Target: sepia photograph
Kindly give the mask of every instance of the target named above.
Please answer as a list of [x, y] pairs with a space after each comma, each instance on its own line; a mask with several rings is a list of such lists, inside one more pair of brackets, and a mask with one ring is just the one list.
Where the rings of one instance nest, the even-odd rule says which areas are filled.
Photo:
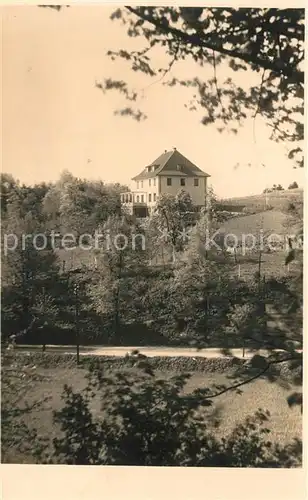
[[84, 5], [2, 5], [2, 156], [1, 189], [1, 464], [218, 468], [299, 469], [303, 467], [303, 291], [305, 166], [304, 162], [304, 58], [305, 8]]

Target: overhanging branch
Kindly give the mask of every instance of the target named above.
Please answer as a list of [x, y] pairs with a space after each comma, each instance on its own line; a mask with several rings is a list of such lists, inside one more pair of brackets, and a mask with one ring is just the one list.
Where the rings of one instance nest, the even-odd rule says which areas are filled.
[[201, 38], [200, 34], [189, 34], [169, 25], [165, 25], [150, 15], [146, 15], [135, 8], [130, 6], [125, 6], [126, 9], [141, 19], [153, 25], [161, 32], [167, 35], [171, 35], [176, 39], [192, 46], [208, 49], [233, 58], [242, 60], [248, 64], [253, 64], [262, 68], [270, 71], [279, 75], [283, 75], [294, 80], [294, 82], [300, 83], [304, 83], [304, 72], [294, 69], [293, 67], [287, 66], [282, 67], [273, 61], [258, 57], [252, 54], [247, 54], [233, 50], [227, 49], [221, 46], [219, 47]]
[[234, 390], [247, 384], [259, 378], [266, 373], [269, 369], [271, 365], [277, 364], [290, 361], [294, 361], [296, 359], [293, 355], [292, 357], [284, 358], [277, 360], [272, 361], [268, 361], [265, 367], [259, 372], [255, 375], [243, 381], [228, 387], [222, 390], [215, 394], [205, 396], [205, 399], [211, 399], [220, 396], [225, 393], [229, 391]]

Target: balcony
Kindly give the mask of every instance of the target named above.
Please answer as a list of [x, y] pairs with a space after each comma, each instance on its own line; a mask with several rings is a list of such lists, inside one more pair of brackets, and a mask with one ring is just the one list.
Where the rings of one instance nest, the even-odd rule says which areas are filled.
[[147, 205], [147, 193], [138, 191], [139, 192], [125, 192], [120, 194], [121, 200], [122, 205], [138, 206], [142, 207]]
[[124, 208], [126, 208], [130, 213], [142, 218], [147, 217], [149, 213], [147, 205], [147, 193], [139, 191], [137, 192], [124, 192], [120, 194], [121, 202]]

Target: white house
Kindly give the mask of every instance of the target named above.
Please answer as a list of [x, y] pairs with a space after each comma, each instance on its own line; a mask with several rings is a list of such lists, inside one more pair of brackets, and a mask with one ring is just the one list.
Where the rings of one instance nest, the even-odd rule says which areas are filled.
[[141, 173], [136, 176], [132, 179], [133, 184], [130, 192], [121, 193], [121, 202], [130, 212], [142, 217], [149, 215], [152, 211], [160, 195], [168, 193], [174, 195], [183, 190], [190, 194], [193, 203], [197, 210], [205, 205], [207, 186], [207, 178], [211, 176], [203, 171], [180, 153], [176, 148], [170, 151], [166, 151], [150, 164], [143, 169]]

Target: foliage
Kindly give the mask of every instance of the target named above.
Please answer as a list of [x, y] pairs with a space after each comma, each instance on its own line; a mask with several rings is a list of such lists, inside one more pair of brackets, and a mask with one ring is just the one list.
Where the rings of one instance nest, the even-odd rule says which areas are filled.
[[1, 199], [0, 197], [1, 205], [1, 215], [2, 217], [6, 215], [7, 211], [7, 207], [8, 201], [10, 196], [14, 191], [16, 187], [16, 181], [13, 177], [13, 176], [9, 174], [1, 173], [0, 180], [0, 186], [1, 192], [0, 190]]
[[[256, 294], [256, 300], [247, 302], [239, 302], [232, 305], [228, 314], [228, 324], [226, 330], [226, 339], [231, 347], [236, 341], [239, 342], [243, 349], [243, 357], [245, 354], [245, 348], [254, 348], [258, 349], [267, 347], [268, 339], [266, 328], [266, 322], [264, 304], [257, 300], [257, 292]], [[269, 341], [269, 347], [272, 347]]]
[[[303, 166], [302, 144], [303, 140], [304, 80], [303, 64], [304, 58], [304, 9], [251, 8], [153, 7], [142, 7], [128, 6], [122, 9], [117, 8], [110, 18], [121, 21], [129, 37], [139, 38], [145, 45], [139, 50], [130, 51], [123, 47], [116, 51], [109, 50], [108, 54], [112, 59], [121, 58], [128, 63], [133, 71], [139, 71], [153, 78], [160, 76], [160, 82], [172, 70], [174, 74], [181, 61], [193, 61], [207, 71], [207, 77], [205, 81], [193, 76], [185, 79], [174, 77], [163, 83], [170, 86], [184, 86], [193, 90], [194, 95], [188, 107], [192, 110], [201, 109], [205, 111], [202, 121], [204, 125], [215, 124], [219, 131], [231, 130], [234, 134], [247, 117], [255, 119], [259, 113], [271, 128], [273, 140], [290, 142], [289, 158], [295, 161], [297, 165]], [[140, 120], [143, 111], [133, 109], [132, 104], [136, 103], [139, 93], [135, 90], [130, 90], [126, 81], [107, 79], [96, 86], [104, 91], [115, 88], [130, 100], [129, 114]], [[169, 61], [165, 67], [156, 67], [155, 63], [157, 51], [163, 51]], [[229, 76], [219, 82], [218, 73], [219, 67], [229, 69]], [[252, 76], [250, 85], [241, 78], [248, 69]]]
[[[7, 217], [4, 223], [5, 233], [9, 248], [4, 254], [2, 260], [2, 280], [3, 294], [2, 301], [4, 334], [6, 335], [11, 328], [16, 331], [29, 325], [34, 313], [34, 305], [37, 294], [41, 293], [44, 287], [47, 293], [54, 294], [58, 277], [57, 258], [51, 246], [48, 233], [43, 239], [44, 228], [40, 220], [35, 218], [30, 210], [24, 217], [22, 213], [23, 207], [22, 201], [14, 195], [8, 203], [7, 208]], [[16, 242], [16, 248], [11, 247]], [[1, 244], [4, 245], [4, 239]]]
[[44, 218], [42, 212], [42, 203], [44, 198], [50, 187], [50, 185], [43, 183], [32, 186], [28, 186], [24, 184], [20, 185], [19, 181], [15, 180], [10, 174], [1, 173], [0, 183], [1, 189], [1, 214], [4, 219], [8, 216], [8, 212], [9, 206], [13, 204], [18, 210], [19, 216], [23, 218], [27, 215], [30, 215], [41, 222], [43, 222]]
[[[92, 369], [86, 389], [81, 393], [75, 393], [71, 387], [65, 386], [63, 394], [64, 407], [55, 413], [55, 422], [59, 424], [62, 432], [60, 437], [54, 439], [54, 453], [49, 462], [79, 465], [127, 465], [150, 466], [201, 466], [238, 467], [292, 467], [298, 465], [301, 459], [301, 442], [295, 442], [285, 447], [278, 446], [268, 440], [269, 429], [264, 426], [269, 421], [269, 414], [259, 409], [254, 415], [238, 425], [229, 435], [222, 438], [216, 437], [210, 427], [211, 416], [209, 409], [213, 403], [210, 389], [197, 389], [190, 393], [183, 391], [190, 376], [184, 374], [173, 376], [168, 380], [158, 378], [141, 355], [136, 354], [131, 357], [134, 369], [113, 373], [105, 373], [100, 370]], [[100, 398], [102, 411], [96, 415], [90, 408], [94, 398]]]
[[43, 208], [46, 214], [50, 226], [53, 225], [52, 229], [58, 228], [62, 233], [73, 233], [78, 236], [84, 233], [92, 235], [98, 229], [100, 225], [106, 221], [109, 215], [120, 213], [120, 191], [123, 186], [117, 185], [106, 185], [101, 181], [88, 181], [76, 178], [69, 171], [63, 171], [59, 180], [49, 189], [43, 201]]
[[227, 289], [230, 284], [228, 281], [227, 266], [220, 267], [215, 262], [199, 259], [193, 259], [185, 265], [179, 265], [175, 271], [175, 275], [173, 285], [174, 295], [178, 298], [174, 302], [174, 311], [173, 315], [179, 319], [182, 331], [184, 330], [192, 340], [199, 341], [201, 345], [206, 345], [216, 337], [217, 332], [223, 330], [226, 318], [226, 312], [229, 306], [229, 298]]
[[299, 186], [298, 185], [296, 181], [295, 181], [289, 185], [288, 188], [290, 190], [294, 189], [298, 189]]
[[[239, 313], [246, 297], [247, 308], [257, 312], [252, 320], [260, 345], [268, 345], [269, 341], [259, 323], [259, 317], [265, 317], [264, 310], [256, 310], [256, 302], [264, 302], [263, 291], [260, 283], [263, 274], [262, 251], [259, 252], [258, 279], [250, 279], [244, 283], [234, 277], [234, 258], [212, 248], [208, 251], [205, 244], [210, 233], [220, 227], [220, 213], [215, 193], [211, 191], [204, 211], [193, 221], [191, 200], [185, 191], [180, 191], [177, 196], [162, 198], [158, 204], [156, 214], [144, 223], [140, 223], [133, 217], [114, 213], [113, 197], [102, 217], [99, 228], [104, 244], [87, 254], [93, 258], [76, 269], [59, 268], [57, 257], [58, 251], [53, 250], [49, 236], [48, 224], [53, 220], [60, 222], [59, 207], [74, 220], [79, 220], [80, 206], [91, 206], [92, 194], [100, 196], [91, 183], [84, 193], [81, 188], [82, 182], [65, 172], [57, 184], [41, 195], [33, 197], [33, 206], [27, 204], [19, 193], [19, 183], [4, 177], [3, 190], [6, 205], [4, 221], [4, 230], [15, 235], [44, 233], [47, 237], [47, 249], [38, 251], [28, 239], [25, 249], [18, 248], [3, 257], [2, 305], [4, 338], [16, 333], [31, 342], [75, 343], [77, 326], [82, 343], [97, 342], [131, 345], [162, 344], [187, 345], [191, 343], [225, 348], [239, 345], [247, 328], [242, 320], [232, 332], [233, 312]], [[258, 231], [266, 218], [265, 213], [254, 221], [248, 216], [231, 221], [231, 232], [252, 232], [252, 222]], [[295, 223], [303, 229], [303, 203], [295, 201], [286, 208], [290, 227]], [[278, 294], [284, 294], [293, 304], [300, 303], [302, 291], [299, 282], [288, 296], [280, 287]], [[276, 345], [286, 349], [290, 339], [284, 335], [276, 340]], [[301, 249], [292, 248], [289, 253], [301, 264]], [[275, 289], [275, 283], [267, 280], [267, 290]], [[128, 240], [122, 249], [120, 233]], [[269, 213], [268, 226], [272, 228], [273, 216]], [[80, 287], [77, 301], [74, 290], [75, 285]], [[75, 231], [80, 231], [84, 220], [79, 221]], [[76, 210], [74, 215], [74, 195], [76, 195]], [[173, 263], [167, 262], [173, 252]]]
[[[92, 303], [92, 307], [96, 313], [103, 315], [109, 323], [111, 330], [116, 336], [119, 332], [121, 318], [124, 312], [130, 312], [130, 306], [134, 307], [134, 302], [137, 298], [136, 289], [136, 274], [141, 271], [144, 264], [143, 246], [144, 238], [143, 230], [136, 222], [133, 217], [125, 215], [109, 217], [102, 229], [102, 233], [104, 236], [104, 246], [97, 250], [97, 264], [96, 275], [87, 288], [87, 293]], [[128, 317], [126, 313], [126, 321]]]
[[263, 193], [271, 193], [277, 191], [282, 191], [285, 189], [280, 185], [282, 184], [277, 184], [279, 185], [274, 184], [272, 188], [267, 188], [263, 190]]
[[194, 211], [192, 201], [190, 195], [183, 190], [180, 190], [176, 196], [169, 194], [164, 194], [160, 196], [155, 208], [155, 217], [153, 222], [156, 226], [158, 234], [163, 238], [165, 243], [171, 244], [173, 255], [173, 262], [175, 259], [175, 253], [183, 248], [187, 238], [186, 230], [192, 222], [192, 215]]
[[46, 294], [44, 287], [41, 292], [37, 293], [32, 309], [32, 313], [36, 320], [36, 327], [41, 333], [42, 339], [43, 349], [45, 349], [46, 341], [45, 334], [46, 330], [52, 330], [54, 326], [58, 324], [62, 325], [59, 319], [59, 308], [54, 297], [50, 294]]
[[[3, 256], [2, 305], [4, 335], [29, 333], [34, 328], [44, 346], [48, 338], [54, 340], [56, 326], [61, 334], [61, 344], [79, 331], [78, 341], [87, 342], [90, 336], [100, 335], [100, 340], [128, 345], [137, 338], [136, 331], [140, 332], [138, 342], [193, 345], [197, 348], [208, 346], [221, 347], [225, 354], [231, 356], [229, 348], [237, 346], [267, 349], [267, 353], [254, 355], [248, 363], [235, 363], [238, 368], [230, 378], [230, 386], [218, 385], [188, 393], [184, 390], [189, 377], [182, 375], [166, 380], [156, 379], [152, 364], [136, 354], [126, 359], [127, 366], [111, 376], [93, 363], [89, 383], [84, 392], [75, 394], [68, 386], [64, 392], [64, 407], [55, 414], [55, 423], [60, 424], [62, 434], [54, 440], [54, 457], [44, 454], [49, 444], [27, 422], [27, 416], [36, 408], [41, 407], [42, 401], [24, 403], [28, 391], [39, 378], [32, 358], [20, 369], [12, 350], [3, 356], [6, 374], [2, 387], [2, 447], [6, 461], [11, 447], [21, 454], [31, 452], [37, 461], [78, 464], [286, 467], [300, 465], [301, 444], [298, 440], [283, 448], [265, 440], [267, 430], [262, 426], [268, 419], [266, 412], [259, 411], [221, 439], [210, 430], [212, 400], [229, 391], [240, 392], [243, 385], [263, 377], [271, 382], [286, 383], [277, 367], [287, 363], [294, 385], [302, 386], [302, 309], [303, 293], [302, 270], [280, 280], [276, 278], [261, 280], [262, 269], [260, 257], [258, 277], [246, 281], [233, 278], [230, 258], [219, 261], [217, 252], [203, 252], [208, 230], [219, 226], [215, 195], [192, 229], [190, 198], [184, 192], [162, 200], [151, 223], [141, 226], [133, 217], [117, 214], [113, 204], [99, 219], [105, 245], [97, 249], [95, 269], [85, 266], [61, 273], [46, 225], [53, 218], [61, 222], [60, 212], [44, 205], [48, 213], [41, 213], [42, 205], [48, 198], [44, 188], [33, 193], [9, 178], [4, 178], [1, 195], [5, 201], [4, 224], [5, 233], [17, 235], [19, 246]], [[64, 187], [59, 196], [61, 210], [69, 215], [66, 224], [78, 222], [75, 227], [77, 234], [83, 227], [78, 221], [86, 204], [78, 183], [68, 175], [65, 180], [71, 188]], [[171, 232], [173, 253], [178, 257], [171, 266], [148, 266], [149, 249], [143, 250], [141, 236], [150, 236], [150, 244], [159, 248], [161, 231], [167, 228]], [[294, 203], [287, 206], [288, 224], [303, 227], [303, 203]], [[21, 235], [44, 233], [47, 238], [46, 250], [37, 250], [28, 238], [23, 249], [20, 245]], [[302, 393], [293, 387], [287, 402], [290, 408], [302, 404]], [[302, 251], [291, 247], [289, 254], [302, 265]], [[102, 412], [96, 415], [91, 405], [98, 396], [102, 401]], [[190, 238], [182, 243], [182, 232], [188, 229]], [[128, 239], [122, 246], [120, 234]], [[271, 311], [265, 310], [265, 300]]]

